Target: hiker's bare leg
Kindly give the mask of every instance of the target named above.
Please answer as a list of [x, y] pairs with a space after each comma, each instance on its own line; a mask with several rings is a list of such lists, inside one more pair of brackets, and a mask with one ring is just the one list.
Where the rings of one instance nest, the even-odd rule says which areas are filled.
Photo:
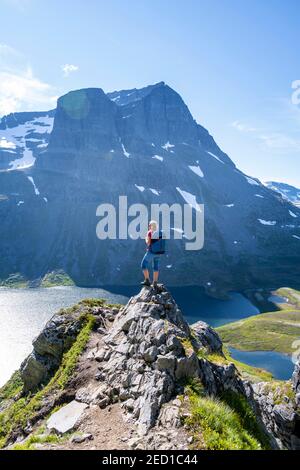
[[153, 274], [153, 282], [157, 283], [158, 282], [159, 272], [160, 271], [154, 271]]
[[143, 272], [145, 280], [149, 280], [149, 272], [146, 268], [144, 271], [143, 269]]

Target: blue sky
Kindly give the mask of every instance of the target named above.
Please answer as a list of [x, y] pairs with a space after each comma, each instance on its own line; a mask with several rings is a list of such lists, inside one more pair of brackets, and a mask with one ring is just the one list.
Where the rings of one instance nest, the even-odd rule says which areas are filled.
[[10, 111], [50, 109], [55, 106], [56, 97], [72, 89], [94, 86], [109, 91], [143, 86], [163, 80], [181, 94], [196, 120], [207, 128], [221, 147], [244, 172], [264, 180], [276, 179], [300, 186], [300, 93], [292, 89], [292, 83], [300, 87], [299, 47], [300, 39], [299, 21], [300, 15], [300, 2], [296, 0], [173, 0], [0, 0], [0, 116]]

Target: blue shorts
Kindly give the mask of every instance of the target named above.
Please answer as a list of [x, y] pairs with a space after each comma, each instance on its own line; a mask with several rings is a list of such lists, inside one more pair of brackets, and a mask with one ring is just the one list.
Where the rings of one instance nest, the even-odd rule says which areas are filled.
[[141, 265], [142, 270], [148, 270], [152, 268], [155, 272], [159, 271], [159, 267], [160, 255], [156, 255], [152, 253], [149, 251], [147, 251], [144, 256], [142, 260]]

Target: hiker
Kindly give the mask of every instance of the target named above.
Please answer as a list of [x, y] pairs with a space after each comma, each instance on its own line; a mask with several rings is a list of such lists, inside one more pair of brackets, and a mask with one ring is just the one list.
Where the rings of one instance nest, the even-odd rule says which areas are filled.
[[153, 287], [157, 288], [157, 284], [159, 275], [159, 269], [160, 255], [165, 253], [165, 241], [163, 237], [162, 231], [158, 230], [158, 224], [155, 220], [150, 220], [148, 227], [148, 231], [145, 239], [147, 246], [147, 250], [143, 258], [141, 263], [141, 267], [143, 271], [144, 276], [144, 280], [141, 284], [145, 286], [151, 286], [150, 279], [149, 269], [152, 268], [153, 270]]

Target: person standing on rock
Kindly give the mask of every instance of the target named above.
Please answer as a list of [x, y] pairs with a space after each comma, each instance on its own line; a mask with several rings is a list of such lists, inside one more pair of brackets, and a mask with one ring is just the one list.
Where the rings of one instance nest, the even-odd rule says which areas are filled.
[[157, 284], [159, 275], [159, 271], [160, 255], [165, 253], [165, 242], [162, 231], [158, 229], [158, 224], [155, 220], [150, 220], [148, 227], [148, 231], [145, 239], [147, 247], [147, 250], [142, 260], [141, 265], [142, 270], [144, 275], [144, 279], [141, 284], [145, 286], [151, 286], [150, 277], [149, 271], [152, 267], [153, 271], [153, 287], [157, 287]]

